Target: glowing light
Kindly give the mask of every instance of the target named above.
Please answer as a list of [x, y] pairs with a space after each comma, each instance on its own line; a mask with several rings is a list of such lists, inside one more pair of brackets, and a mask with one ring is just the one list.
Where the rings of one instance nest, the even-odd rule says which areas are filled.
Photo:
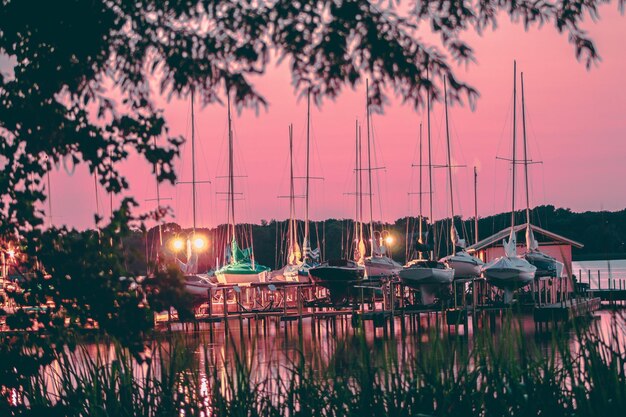
[[206, 248], [207, 244], [206, 240], [202, 237], [196, 237], [193, 242], [195, 250], [202, 250]]
[[10, 248], [7, 252], [7, 254], [10, 258], [14, 258], [15, 256], [15, 250], [11, 249]]
[[387, 236], [385, 239], [386, 244], [389, 245], [393, 244], [394, 240], [395, 239], [391, 236]]
[[184, 243], [183, 239], [179, 238], [172, 239], [171, 246], [174, 251], [179, 251], [183, 249], [184, 247]]

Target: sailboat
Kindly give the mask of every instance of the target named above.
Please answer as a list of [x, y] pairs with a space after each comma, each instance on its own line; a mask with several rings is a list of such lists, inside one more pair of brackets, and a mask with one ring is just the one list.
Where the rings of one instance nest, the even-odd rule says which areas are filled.
[[366, 270], [366, 276], [370, 279], [388, 278], [396, 275], [402, 269], [401, 265], [388, 256], [386, 248], [383, 244], [382, 239], [382, 233], [380, 233], [380, 239], [376, 237], [374, 229], [373, 214], [373, 197], [372, 176], [371, 155], [370, 118], [369, 93], [368, 81], [366, 81], [366, 115], [367, 131], [368, 177], [370, 221], [369, 223], [370, 235], [370, 255], [364, 259], [364, 263]]
[[290, 127], [290, 216], [288, 230], [288, 249], [289, 253], [287, 263], [283, 268], [272, 273], [272, 279], [294, 282], [310, 282], [309, 271], [312, 267], [320, 265], [320, 248], [312, 249], [310, 241], [309, 203], [310, 191], [310, 103], [310, 87], [307, 93], [307, 121], [306, 144], [306, 157], [305, 192], [304, 194], [305, 204], [304, 234], [301, 251], [298, 244], [296, 223], [295, 216], [295, 196], [294, 181], [293, 158], [293, 126]]
[[[298, 243], [296, 222], [295, 215], [295, 193], [294, 180], [293, 157], [293, 125], [289, 125], [289, 145], [290, 167], [290, 192], [289, 196], [290, 212], [287, 241], [288, 251], [287, 264], [282, 268], [271, 272], [270, 277], [270, 281], [300, 282], [301, 275], [299, 272], [303, 266], [301, 258], [302, 254]], [[308, 274], [302, 278], [308, 282]]]
[[[193, 223], [192, 234], [185, 239], [178, 238], [174, 240], [175, 251], [186, 248], [186, 261], [184, 262], [176, 257], [175, 260], [184, 276], [185, 286], [185, 290], [192, 295], [201, 297], [207, 295], [207, 290], [216, 286], [217, 284], [213, 275], [209, 273], [202, 274], [198, 272], [198, 253], [206, 247], [206, 242], [204, 237], [196, 235], [196, 183], [195, 156], [195, 122], [194, 91], [192, 88], [191, 93], [191, 116], [192, 174], [192, 201]], [[157, 181], [157, 201], [158, 209], [160, 209], [160, 195]], [[162, 245], [162, 235], [161, 226], [159, 223], [159, 238]]]
[[469, 279], [478, 277], [481, 273], [481, 268], [484, 264], [483, 261], [471, 255], [465, 250], [466, 244], [465, 239], [460, 239], [454, 223], [455, 216], [454, 205], [454, 195], [451, 152], [448, 115], [447, 88], [445, 76], [444, 79], [444, 97], [446, 130], [447, 154], [447, 162], [449, 185], [451, 212], [451, 218], [450, 237], [454, 250], [452, 254], [445, 257], [439, 260], [454, 270], [454, 279]]
[[228, 237], [230, 241], [230, 245], [227, 249], [227, 256], [228, 262], [222, 267], [216, 270], [215, 275], [219, 284], [235, 284], [239, 285], [244, 284], [261, 283], [266, 281], [269, 274], [270, 268], [259, 264], [255, 262], [254, 255], [252, 247], [245, 249], [240, 249], [236, 237], [234, 177], [234, 159], [233, 138], [230, 101], [230, 92], [228, 92], [227, 107], [228, 105], [228, 139], [229, 143], [228, 176], [229, 181], [228, 196], [228, 207], [230, 223], [228, 229]]
[[[436, 260], [437, 251], [435, 225], [433, 221], [432, 176], [432, 165], [430, 115], [430, 93], [427, 99], [427, 128], [428, 150], [429, 200], [429, 220], [431, 223], [431, 231], [434, 240], [429, 260], [422, 257], [422, 249], [431, 249], [426, 247], [421, 241], [421, 224], [422, 216], [420, 207], [420, 235], [418, 244], [420, 249], [418, 258], [410, 261], [399, 271], [399, 276], [403, 283], [410, 287], [420, 289], [422, 302], [425, 305], [434, 303], [436, 292], [443, 286], [451, 285], [454, 275], [454, 270], [450, 268], [442, 262]], [[422, 166], [420, 162], [420, 179]], [[420, 180], [420, 195], [422, 193]], [[420, 142], [421, 140], [421, 128], [420, 130]], [[421, 159], [421, 148], [420, 150], [420, 161]]]
[[509, 240], [503, 240], [505, 255], [494, 260], [483, 266], [482, 271], [488, 282], [495, 286], [504, 290], [504, 302], [508, 304], [512, 301], [513, 291], [518, 288], [524, 287], [533, 281], [537, 268], [526, 260], [517, 255], [517, 247], [515, 227], [515, 194], [516, 154], [516, 110], [516, 64], [514, 63], [513, 118], [513, 139], [512, 162], [512, 195], [511, 226]]
[[363, 239], [362, 208], [361, 198], [362, 194], [362, 187], [360, 163], [360, 131], [358, 121], [356, 123], [356, 165], [355, 174], [356, 218], [354, 227], [355, 233], [355, 246], [354, 259], [343, 258], [339, 259], [331, 259], [309, 269], [309, 275], [312, 282], [327, 289], [331, 290], [331, 298], [338, 300], [346, 297], [349, 289], [353, 284], [365, 279], [365, 269], [364, 262], [366, 251], [365, 244]]
[[529, 160], [527, 154], [527, 143], [526, 128], [525, 107], [524, 84], [523, 71], [521, 77], [522, 109], [523, 133], [524, 155], [525, 188], [526, 198], [526, 252], [524, 255], [524, 259], [537, 268], [534, 278], [549, 277], [561, 277], [564, 268], [564, 264], [553, 257], [546, 254], [539, 250], [539, 245], [533, 233], [530, 216], [530, 205], [528, 179], [528, 168]]
[[311, 91], [309, 87], [307, 94], [307, 122], [306, 145], [306, 161], [305, 184], [305, 209], [304, 234], [302, 248], [302, 261], [298, 273], [299, 275], [298, 282], [310, 282], [309, 271], [312, 267], [320, 265], [320, 248], [312, 249], [310, 241], [310, 222], [309, 217], [310, 183], [311, 179], [310, 172], [310, 97]]

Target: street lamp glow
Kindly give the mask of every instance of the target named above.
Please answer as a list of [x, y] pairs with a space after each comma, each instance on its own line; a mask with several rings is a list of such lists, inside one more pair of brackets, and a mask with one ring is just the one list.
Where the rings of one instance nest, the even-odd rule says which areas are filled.
[[176, 238], [172, 240], [171, 245], [172, 249], [177, 252], [183, 249], [184, 247], [184, 243], [183, 239], [179, 238]]

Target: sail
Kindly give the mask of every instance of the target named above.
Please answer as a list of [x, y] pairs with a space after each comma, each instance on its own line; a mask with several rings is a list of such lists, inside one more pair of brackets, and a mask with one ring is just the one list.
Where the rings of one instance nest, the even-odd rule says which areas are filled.
[[294, 242], [294, 246], [290, 247], [289, 250], [289, 255], [288, 264], [291, 265], [296, 265], [300, 263], [300, 260], [302, 255], [300, 247], [297, 242]]
[[189, 255], [186, 263], [176, 258], [176, 262], [180, 269], [182, 273], [186, 275], [191, 274], [196, 274], [198, 267], [198, 254], [195, 252], [188, 253]]
[[382, 256], [383, 252], [383, 250], [380, 244], [379, 239], [376, 239], [374, 236], [371, 241], [372, 241], [372, 256]]
[[507, 257], [515, 257], [517, 256], [516, 245], [517, 245], [516, 240], [516, 234], [513, 228], [511, 228], [511, 231], [508, 242], [504, 238], [503, 243], [506, 258]]
[[251, 258], [251, 249], [249, 248], [243, 250], [238, 247], [237, 241], [234, 238], [231, 243], [231, 258], [230, 263], [233, 264], [244, 262], [249, 262]]
[[364, 241], [360, 239], [354, 253], [354, 261], [360, 264], [362, 264], [364, 261], [366, 253], [366, 247]]
[[530, 252], [538, 250], [539, 246], [538, 242], [535, 238], [530, 224], [527, 224], [526, 233], [526, 246], [528, 251]]
[[309, 260], [316, 262], [319, 262], [320, 258], [320, 249], [318, 248], [313, 250], [309, 247], [308, 246], [306, 253], [306, 259]]

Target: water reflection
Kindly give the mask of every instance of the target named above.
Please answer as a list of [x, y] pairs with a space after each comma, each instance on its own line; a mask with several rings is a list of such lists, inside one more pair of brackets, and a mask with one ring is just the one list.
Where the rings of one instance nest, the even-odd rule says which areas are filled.
[[[144, 361], [137, 361], [110, 343], [83, 344], [77, 351], [61, 358], [46, 370], [44, 388], [51, 397], [67, 395], [68, 385], [91, 379], [103, 385], [114, 380], [112, 391], [123, 391], [140, 399], [149, 398], [155, 405], [167, 397], [171, 397], [171, 408], [181, 416], [195, 415], [208, 416], [236, 398], [244, 407], [253, 405], [254, 395], [263, 394], [270, 401], [282, 401], [291, 384], [300, 384], [302, 378], [333, 379], [333, 375], [341, 375], [343, 371], [355, 369], [354, 363], [366, 363], [371, 372], [382, 369], [400, 374], [414, 371], [417, 363], [424, 375], [438, 375], [442, 364], [451, 370], [473, 368], [475, 358], [470, 354], [475, 344], [484, 342], [478, 335], [484, 336], [495, 342], [496, 348], [504, 336], [521, 339], [524, 344], [537, 347], [540, 353], [554, 353], [555, 334], [563, 333], [574, 350], [578, 349], [575, 327], [563, 328], [546, 334], [537, 331], [531, 315], [493, 317], [488, 315], [477, 321], [475, 329], [470, 319], [467, 328], [446, 326], [440, 314], [422, 314], [418, 320], [408, 317], [395, 319], [393, 326], [377, 327], [373, 321], [354, 323], [349, 319], [311, 320], [284, 322], [277, 320], [233, 320], [227, 326], [223, 323], [206, 326], [198, 332], [173, 332], [161, 335], [153, 344]], [[602, 311], [591, 321], [576, 326], [591, 326], [614, 346], [626, 346], [624, 319], [608, 311]], [[441, 349], [442, 344], [454, 345], [454, 349]], [[242, 392], [252, 392], [249, 398], [241, 397]], [[619, 334], [619, 340], [611, 339]], [[105, 392], [103, 396], [114, 394]]]

